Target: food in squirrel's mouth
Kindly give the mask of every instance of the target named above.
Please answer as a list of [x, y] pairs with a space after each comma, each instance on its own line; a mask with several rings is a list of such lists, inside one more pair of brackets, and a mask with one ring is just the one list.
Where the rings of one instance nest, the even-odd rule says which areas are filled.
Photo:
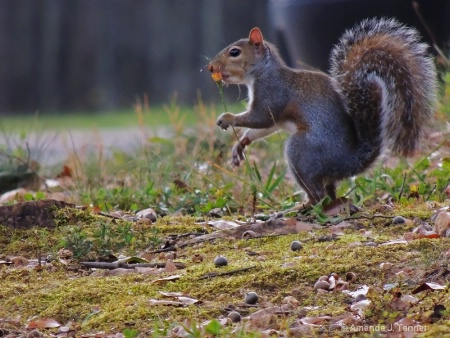
[[216, 82], [220, 82], [223, 78], [222, 79], [222, 74], [219, 72], [213, 72], [211, 76], [212, 76], [213, 80]]

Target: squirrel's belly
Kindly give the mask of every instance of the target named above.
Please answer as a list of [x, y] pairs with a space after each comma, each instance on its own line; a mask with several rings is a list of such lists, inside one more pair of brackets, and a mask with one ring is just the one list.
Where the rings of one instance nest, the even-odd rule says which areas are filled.
[[278, 122], [277, 124], [280, 128], [286, 131], [290, 134], [292, 134], [296, 133], [299, 129], [297, 124], [293, 122], [289, 121]]

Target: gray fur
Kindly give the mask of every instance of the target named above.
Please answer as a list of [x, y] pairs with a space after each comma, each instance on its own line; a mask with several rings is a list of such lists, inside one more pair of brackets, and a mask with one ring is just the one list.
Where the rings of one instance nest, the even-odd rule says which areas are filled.
[[[241, 78], [235, 77], [232, 83], [248, 85], [250, 102], [246, 111], [236, 115], [225, 113], [218, 118], [217, 123], [223, 129], [233, 126], [256, 129], [260, 131], [247, 131], [233, 149], [233, 163], [238, 166], [243, 157], [243, 151], [247, 145], [282, 128], [292, 134], [285, 144], [285, 155], [290, 169], [299, 184], [306, 192], [311, 202], [317, 203], [326, 195], [336, 198], [335, 186], [337, 181], [360, 173], [372, 165], [382, 153], [385, 147], [403, 155], [411, 155], [416, 148], [423, 127], [433, 114], [436, 100], [436, 73], [433, 61], [427, 54], [427, 45], [419, 42], [419, 36], [414, 29], [406, 28], [393, 19], [369, 19], [345, 33], [331, 53], [331, 77], [321, 72], [291, 69], [285, 65], [273, 45], [266, 43], [262, 46], [252, 45], [251, 40], [243, 39], [234, 44], [248, 52], [246, 58], [239, 61], [228, 59], [226, 48], [213, 59], [209, 65], [210, 72], [228, 72], [232, 67], [243, 70]], [[368, 40], [375, 42], [368, 49], [360, 50], [357, 46], [363, 46]]]

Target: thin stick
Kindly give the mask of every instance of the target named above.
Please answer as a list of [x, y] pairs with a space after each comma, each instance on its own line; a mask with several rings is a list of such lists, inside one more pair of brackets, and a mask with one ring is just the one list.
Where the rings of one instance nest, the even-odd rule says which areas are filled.
[[435, 190], [436, 188], [436, 183], [433, 188], [425, 200], [425, 202], [427, 202]]
[[235, 274], [241, 272], [247, 271], [251, 269], [256, 268], [256, 266], [251, 266], [249, 267], [243, 268], [230, 271], [226, 272], [218, 273], [208, 273], [198, 278], [198, 280], [214, 278], [214, 277], [230, 275]]
[[404, 187], [404, 186], [406, 179], [406, 173], [405, 173], [403, 178], [403, 182], [402, 183], [400, 192], [398, 196], [398, 200], [399, 202], [403, 193]]
[[[134, 269], [138, 267], [161, 268], [165, 268], [166, 264], [165, 262], [159, 263], [141, 263], [131, 264], [119, 262], [80, 262], [81, 265], [87, 268], [107, 269], [112, 270], [118, 268], [130, 269]], [[179, 269], [183, 269], [186, 268], [186, 265], [182, 263], [174, 262], [175, 266]]]

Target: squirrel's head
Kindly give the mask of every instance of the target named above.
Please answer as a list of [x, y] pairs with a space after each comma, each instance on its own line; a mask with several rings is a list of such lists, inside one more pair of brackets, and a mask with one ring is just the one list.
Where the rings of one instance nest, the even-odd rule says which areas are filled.
[[264, 42], [262, 33], [259, 28], [253, 28], [250, 32], [248, 39], [242, 39], [228, 46], [215, 56], [208, 65], [208, 69], [213, 75], [213, 79], [216, 81], [222, 81], [228, 84], [248, 84], [251, 80], [251, 71], [259, 61], [263, 59], [268, 47], [266, 43]]

